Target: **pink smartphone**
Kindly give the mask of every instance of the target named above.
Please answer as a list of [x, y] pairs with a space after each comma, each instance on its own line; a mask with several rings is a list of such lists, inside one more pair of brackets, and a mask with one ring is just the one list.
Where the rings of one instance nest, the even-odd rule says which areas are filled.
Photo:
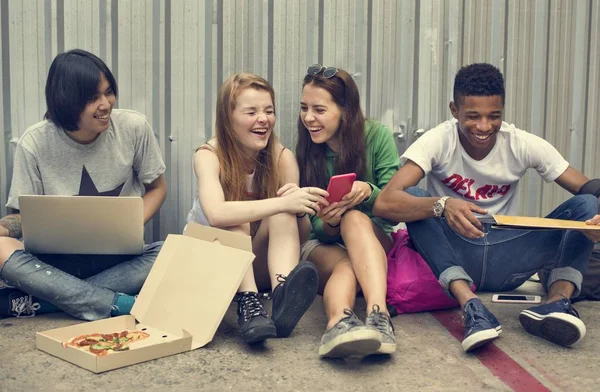
[[330, 203], [337, 202], [341, 201], [343, 197], [352, 190], [352, 186], [356, 178], [356, 173], [348, 173], [346, 174], [336, 175], [331, 177], [328, 186], [327, 191], [329, 195], [326, 199]]

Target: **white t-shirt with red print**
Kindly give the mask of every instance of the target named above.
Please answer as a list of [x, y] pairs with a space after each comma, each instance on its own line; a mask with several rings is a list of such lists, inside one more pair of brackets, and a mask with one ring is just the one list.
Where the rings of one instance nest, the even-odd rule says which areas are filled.
[[479, 162], [470, 157], [460, 143], [456, 118], [440, 124], [423, 135], [407, 149], [400, 159], [403, 165], [408, 159], [420, 166], [427, 176], [427, 191], [433, 196], [448, 196], [470, 201], [487, 210], [489, 214], [520, 215], [518, 190], [519, 182], [529, 168], [535, 169], [546, 182], [552, 182], [566, 171], [569, 164], [556, 149], [546, 140], [503, 122], [497, 136], [495, 145], [487, 156]]

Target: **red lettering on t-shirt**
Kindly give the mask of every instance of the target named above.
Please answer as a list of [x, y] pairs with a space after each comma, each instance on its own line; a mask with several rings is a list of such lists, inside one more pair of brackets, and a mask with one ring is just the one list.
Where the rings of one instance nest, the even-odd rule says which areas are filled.
[[492, 198], [495, 193], [497, 192], [499, 187], [496, 185], [492, 185], [490, 190], [488, 191], [487, 196], [488, 198]]
[[471, 195], [471, 186], [474, 182], [474, 180], [473, 179], [469, 179], [469, 181], [467, 185], [467, 191], [463, 196], [468, 199], [474, 200], [475, 198], [475, 197]]
[[453, 174], [453, 175], [444, 180], [443, 183], [448, 185], [453, 190], [457, 183], [463, 180], [463, 177], [457, 174]]
[[476, 191], [475, 200], [479, 200], [480, 198], [487, 199], [488, 197], [487, 195], [490, 190], [491, 190], [492, 186], [490, 185], [484, 185], [484, 186], [477, 189]]
[[502, 185], [498, 191], [497, 193], [502, 196], [506, 194], [510, 189], [510, 184], [506, 184], [508, 185]]
[[475, 180], [460, 175], [455, 173], [441, 182], [445, 184], [456, 193], [469, 200], [492, 199], [495, 195], [504, 196], [510, 189], [510, 184], [500, 185], [486, 184], [476, 189], [474, 195], [472, 190], [474, 187]]
[[460, 194], [459, 190], [466, 190], [467, 188], [465, 184], [466, 183], [471, 179], [465, 178], [464, 178], [459, 182], [457, 183], [453, 189], [455, 192]]

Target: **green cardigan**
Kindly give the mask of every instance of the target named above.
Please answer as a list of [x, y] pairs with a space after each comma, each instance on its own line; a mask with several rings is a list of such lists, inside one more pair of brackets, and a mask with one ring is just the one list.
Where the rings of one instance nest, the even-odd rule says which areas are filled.
[[[361, 180], [369, 183], [373, 190], [371, 196], [366, 200], [353, 208], [361, 211], [371, 218], [373, 222], [383, 229], [385, 233], [389, 234], [393, 228], [393, 223], [385, 219], [373, 216], [372, 209], [376, 199], [383, 188], [399, 168], [399, 158], [397, 149], [391, 131], [385, 126], [374, 120], [367, 120], [365, 123], [365, 131], [367, 162], [366, 163], [366, 177]], [[311, 217], [312, 230], [310, 239], [317, 239], [323, 243], [334, 243], [338, 242], [343, 243], [341, 235], [330, 236], [323, 230], [323, 223], [321, 219], [315, 215]], [[333, 173], [336, 154], [329, 147], [326, 154], [327, 158], [327, 165], [328, 179], [335, 174], [344, 174], [342, 173]]]

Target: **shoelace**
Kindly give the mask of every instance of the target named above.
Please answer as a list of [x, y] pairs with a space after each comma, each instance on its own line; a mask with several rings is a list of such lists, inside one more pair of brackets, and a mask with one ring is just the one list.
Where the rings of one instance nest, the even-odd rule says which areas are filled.
[[282, 274], [276, 274], [276, 278], [277, 280], [280, 284], [284, 284], [286, 282], [287, 276]]
[[[255, 294], [258, 299], [267, 300], [271, 300], [271, 294], [268, 292], [258, 292], [260, 293], [255, 293]], [[242, 293], [236, 293], [233, 298], [232, 302], [239, 302], [240, 298], [242, 297]]]
[[268, 316], [257, 296], [256, 293], [242, 293], [238, 301], [238, 314], [242, 314], [245, 322], [252, 318], [261, 315], [265, 317], [269, 317]]
[[15, 314], [15, 317], [19, 318], [24, 317], [31, 317], [35, 316], [35, 311], [40, 310], [40, 304], [36, 302], [32, 302], [32, 298], [31, 294], [26, 296], [22, 296], [12, 300], [12, 310]]
[[336, 325], [337, 326], [342, 326], [341, 322], [343, 322], [347, 324], [352, 327], [360, 324], [360, 320], [356, 317], [352, 310], [345, 308], [343, 312], [347, 317], [342, 318]]
[[276, 279], [278, 283], [274, 289], [273, 292], [277, 291], [275, 290], [277, 289], [282, 288], [285, 286], [287, 278], [287, 276], [282, 274], [276, 274]]
[[[474, 324], [477, 319], [481, 319], [486, 321], [490, 321], [479, 312], [477, 312], [477, 311], [475, 303], [471, 302], [469, 302], [465, 307], [462, 317], [461, 316], [464, 327], [469, 327], [473, 324]], [[471, 315], [470, 316], [468, 321], [467, 317], [467, 314]], [[469, 320], [472, 322], [468, 323]]]
[[570, 300], [567, 298], [563, 296], [567, 303], [567, 313], [568, 313], [577, 317], [578, 318], [580, 318], [580, 316], [578, 312], [573, 306]]
[[0, 279], [0, 289], [11, 288], [15, 288], [15, 287], [10, 285], [7, 283], [2, 279]]
[[373, 312], [375, 312], [372, 318], [373, 322], [373, 326], [378, 330], [383, 333], [388, 333], [390, 328], [393, 330], [393, 326], [390, 322], [389, 317], [384, 313], [380, 311], [379, 305], [373, 305]]
[[[273, 298], [272, 297], [271, 293], [267, 292], [260, 292], [258, 293], [254, 293], [258, 299], [266, 300], [270, 300]], [[281, 284], [285, 284], [287, 277], [286, 275], [280, 274], [276, 274], [277, 281]], [[233, 302], [239, 302], [242, 297], [245, 293], [236, 293], [233, 299]]]

